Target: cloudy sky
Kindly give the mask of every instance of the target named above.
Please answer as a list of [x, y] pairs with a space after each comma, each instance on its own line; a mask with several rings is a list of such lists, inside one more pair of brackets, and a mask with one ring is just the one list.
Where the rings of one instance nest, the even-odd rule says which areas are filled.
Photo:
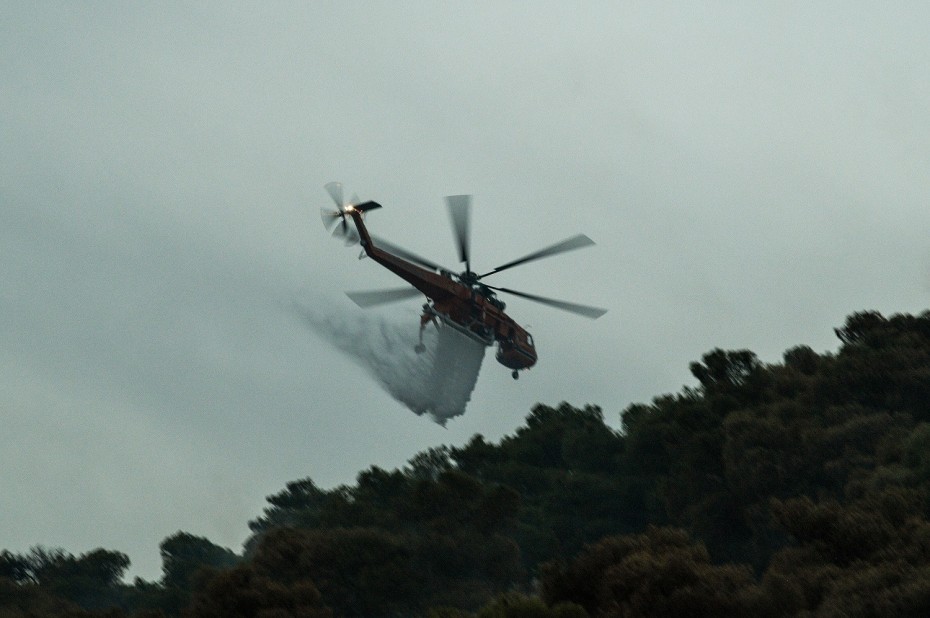
[[[798, 343], [823, 351], [837, 348], [832, 331], [852, 311], [921, 312], [930, 296], [930, 152], [929, 9], [922, 3], [333, 2], [293, 3], [30, 3], [0, 1], [0, 547], [20, 552], [38, 543], [81, 553], [100, 546], [127, 552], [142, 577], [159, 576], [158, 542], [181, 529], [238, 550], [266, 496], [307, 475], [326, 488], [350, 482], [367, 466], [397, 467], [425, 448], [512, 433], [535, 403], [598, 404], [615, 427], [625, 406], [693, 383], [686, 366], [714, 347], [751, 349], [769, 363]], [[396, 278], [327, 236], [318, 218], [331, 179], [385, 207], [367, 218], [373, 232], [447, 265], [456, 261], [443, 195], [473, 193], [473, 264], [484, 270], [582, 231], [598, 245], [503, 273], [493, 283], [611, 309], [596, 322], [512, 298], [507, 311], [534, 334], [541, 362], [517, 382], [488, 354], [467, 412], [443, 428], [394, 401], [361, 367], [308, 327], [297, 307], [310, 307], [346, 322], [372, 320], [343, 295], [343, 290], [397, 286]], [[378, 310], [377, 319], [416, 329], [417, 300]]]

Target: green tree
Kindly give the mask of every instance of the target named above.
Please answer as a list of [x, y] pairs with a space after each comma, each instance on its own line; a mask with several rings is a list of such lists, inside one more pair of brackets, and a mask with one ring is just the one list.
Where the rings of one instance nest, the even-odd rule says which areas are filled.
[[191, 618], [332, 618], [332, 611], [323, 604], [320, 593], [309, 578], [285, 583], [261, 574], [251, 565], [244, 564], [216, 574], [196, 592], [189, 607], [184, 612], [184, 616]]
[[161, 582], [167, 587], [174, 587], [184, 589], [189, 587], [195, 574], [202, 568], [222, 569], [231, 567], [238, 563], [239, 557], [230, 550], [214, 544], [205, 538], [180, 531], [164, 539], [160, 545], [163, 577]]
[[163, 576], [161, 582], [164, 591], [161, 607], [171, 614], [175, 614], [188, 604], [193, 593], [202, 583], [199, 578], [206, 572], [230, 568], [239, 562], [239, 557], [230, 550], [216, 545], [205, 538], [179, 531], [163, 540], [160, 546]]
[[683, 530], [651, 527], [644, 534], [607, 538], [585, 549], [568, 564], [550, 563], [544, 568], [541, 580], [544, 601], [550, 605], [562, 602], [576, 603], [592, 615], [616, 615], [628, 617], [667, 616], [745, 616], [764, 612], [767, 600], [748, 566], [713, 565], [704, 545], [692, 541]]
[[581, 606], [571, 603], [560, 603], [552, 607], [547, 606], [541, 599], [527, 596], [516, 593], [510, 593], [496, 597], [491, 603], [478, 610], [476, 618], [587, 618], [588, 614]]
[[258, 573], [286, 586], [293, 586], [310, 581], [321, 593], [323, 602], [334, 610], [337, 615], [374, 617], [395, 615], [410, 609], [415, 604], [419, 577], [413, 567], [410, 547], [405, 539], [379, 530], [378, 529], [332, 529], [324, 531], [302, 531], [291, 529], [272, 530], [262, 537], [252, 559], [252, 565]]

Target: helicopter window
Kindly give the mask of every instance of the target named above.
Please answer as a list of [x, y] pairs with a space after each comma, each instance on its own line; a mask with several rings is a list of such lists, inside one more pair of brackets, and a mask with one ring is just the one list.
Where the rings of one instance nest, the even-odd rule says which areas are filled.
[[534, 344], [532, 336], [528, 332], [526, 335], [526, 339], [530, 346], [534, 346]]

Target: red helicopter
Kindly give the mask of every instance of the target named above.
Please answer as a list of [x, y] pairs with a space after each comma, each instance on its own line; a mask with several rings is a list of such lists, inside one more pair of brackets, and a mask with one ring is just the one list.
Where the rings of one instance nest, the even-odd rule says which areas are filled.
[[[538, 358], [531, 334], [505, 313], [505, 305], [494, 292], [503, 292], [595, 319], [608, 310], [533, 295], [506, 288], [487, 285], [481, 280], [515, 266], [595, 244], [589, 237], [580, 234], [497, 267], [481, 275], [471, 269], [470, 254], [470, 219], [471, 195], [450, 196], [446, 197], [461, 263], [465, 264], [465, 272], [455, 273], [437, 264], [370, 234], [362, 218], [365, 213], [383, 206], [373, 201], [360, 202], [355, 196], [351, 201], [344, 201], [342, 183], [332, 182], [324, 186], [337, 206], [337, 210], [321, 209], [324, 225], [349, 245], [360, 243], [364, 251], [359, 257], [369, 257], [409, 283], [413, 287], [346, 293], [360, 307], [368, 307], [424, 295], [426, 300], [420, 322], [420, 343], [414, 348], [418, 353], [424, 351], [423, 332], [428, 323], [438, 324], [437, 320], [485, 346], [498, 345], [496, 360], [511, 369], [513, 378], [518, 379], [518, 371], [531, 368]], [[356, 229], [349, 228], [347, 220], [351, 216]]]

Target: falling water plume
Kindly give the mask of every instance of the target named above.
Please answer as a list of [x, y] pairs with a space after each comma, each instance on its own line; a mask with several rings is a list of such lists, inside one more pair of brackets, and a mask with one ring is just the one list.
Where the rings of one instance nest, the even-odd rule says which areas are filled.
[[414, 349], [418, 342], [418, 320], [399, 322], [389, 320], [381, 315], [352, 312], [351, 316], [341, 313], [326, 313], [301, 305], [300, 313], [316, 333], [368, 371], [391, 396], [418, 415], [426, 414], [443, 427], [449, 419], [463, 414], [475, 386], [484, 356], [485, 346], [448, 327], [428, 325], [423, 340], [426, 350], [418, 355]]

